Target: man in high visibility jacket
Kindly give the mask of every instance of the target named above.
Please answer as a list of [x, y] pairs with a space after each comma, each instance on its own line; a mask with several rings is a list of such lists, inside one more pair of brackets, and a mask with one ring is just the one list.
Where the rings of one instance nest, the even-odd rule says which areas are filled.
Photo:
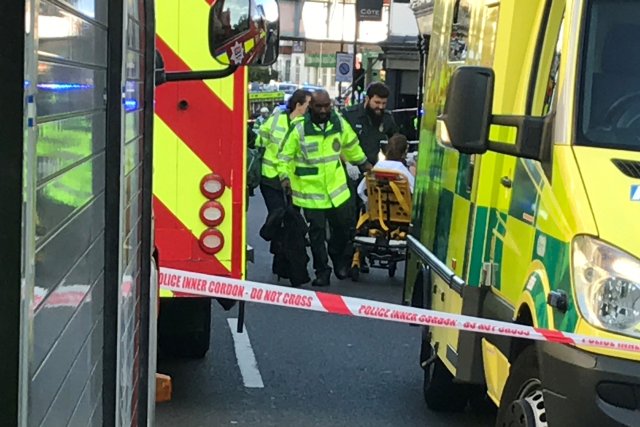
[[350, 202], [351, 195], [341, 157], [364, 170], [370, 170], [371, 166], [359, 144], [357, 136], [348, 123], [332, 109], [330, 97], [325, 90], [313, 92], [308, 113], [292, 122], [288, 135], [283, 143], [278, 159], [278, 172], [283, 187], [291, 191], [294, 205], [303, 208], [304, 214], [309, 224], [309, 235], [316, 278], [311, 285], [316, 286], [328, 286], [330, 282], [331, 269], [328, 264], [326, 241], [326, 222], [330, 227], [330, 238], [328, 244], [328, 254], [331, 258], [336, 277], [341, 280], [347, 277], [353, 250], [351, 242], [353, 231], [353, 208]]
[[292, 120], [305, 114], [312, 94], [309, 91], [298, 89], [291, 96], [288, 101], [286, 110], [277, 108], [274, 112], [260, 128], [255, 147], [263, 151], [262, 163], [261, 170], [262, 176], [260, 184], [260, 189], [266, 205], [269, 214], [279, 207], [284, 207], [284, 199], [282, 189], [276, 168], [278, 160], [277, 156], [282, 142], [288, 131]]

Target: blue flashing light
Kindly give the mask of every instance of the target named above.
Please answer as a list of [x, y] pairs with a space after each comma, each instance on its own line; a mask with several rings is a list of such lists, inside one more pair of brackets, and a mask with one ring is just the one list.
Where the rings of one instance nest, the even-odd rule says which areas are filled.
[[43, 91], [58, 92], [65, 92], [77, 90], [84, 90], [93, 88], [92, 85], [73, 83], [38, 83], [37, 88]]
[[139, 106], [139, 104], [137, 100], [132, 98], [128, 98], [124, 100], [124, 105], [125, 111], [129, 112], [132, 111], [137, 110]]

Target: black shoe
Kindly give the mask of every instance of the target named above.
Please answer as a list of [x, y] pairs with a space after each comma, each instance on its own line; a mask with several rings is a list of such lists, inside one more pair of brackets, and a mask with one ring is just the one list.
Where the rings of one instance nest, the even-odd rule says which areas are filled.
[[317, 287], [325, 287], [330, 286], [330, 281], [331, 269], [318, 273], [316, 279], [313, 280], [312, 285], [312, 286]]
[[320, 276], [313, 280], [312, 285], [314, 287], [326, 287], [330, 286], [330, 279], [324, 276]]
[[343, 266], [335, 270], [335, 275], [339, 280], [343, 280], [349, 277], [349, 268], [345, 266]]
[[362, 253], [360, 253], [360, 272], [366, 274], [370, 272], [370, 269], [368, 265], [366, 256]]

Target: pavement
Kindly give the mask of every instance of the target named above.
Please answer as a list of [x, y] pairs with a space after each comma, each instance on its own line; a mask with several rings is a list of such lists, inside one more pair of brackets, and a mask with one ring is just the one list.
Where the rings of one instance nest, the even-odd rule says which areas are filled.
[[[382, 426], [478, 427], [493, 426], [494, 414], [477, 414], [470, 411], [458, 414], [435, 413], [428, 410], [422, 396], [422, 370], [418, 364], [421, 329], [408, 325], [256, 304], [247, 304], [245, 334], [236, 334], [235, 329], [236, 308], [225, 313], [218, 304], [213, 304], [212, 348], [203, 360], [164, 360], [159, 362], [158, 371], [170, 375], [173, 380], [173, 400], [156, 406], [156, 426], [288, 426], [315, 427], [334, 426], [373, 427]], [[375, 270], [367, 275], [361, 275], [360, 282], [339, 281], [332, 276], [332, 285], [328, 291], [352, 296], [396, 303], [401, 299], [403, 266], [399, 266], [397, 276], [390, 279], [385, 271]], [[258, 191], [250, 200], [248, 216], [248, 240], [255, 250], [255, 264], [249, 264], [249, 280], [277, 284], [276, 277], [271, 274], [271, 259], [267, 245], [257, 233], [267, 214], [261, 196]]]

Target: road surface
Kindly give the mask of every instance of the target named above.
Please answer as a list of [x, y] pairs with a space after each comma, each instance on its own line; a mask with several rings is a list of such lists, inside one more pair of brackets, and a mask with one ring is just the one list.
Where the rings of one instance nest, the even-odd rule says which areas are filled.
[[[255, 304], [247, 305], [245, 334], [234, 333], [237, 308], [225, 313], [217, 303], [213, 307], [212, 349], [202, 361], [168, 360], [160, 361], [158, 371], [173, 376], [173, 400], [156, 406], [156, 424], [160, 426], [290, 426], [313, 427], [346, 426], [353, 427], [414, 426], [481, 427], [493, 425], [492, 414], [442, 414], [430, 412], [425, 406], [422, 395], [422, 371], [418, 364], [420, 329], [408, 325]], [[346, 295], [396, 303], [400, 301], [402, 289], [402, 274], [391, 280], [383, 270], [361, 276], [361, 282], [339, 281], [333, 277], [330, 291]], [[267, 243], [260, 239], [258, 232], [266, 214], [261, 196], [258, 192], [250, 201], [248, 221], [248, 241], [255, 249], [255, 264], [249, 265], [249, 279], [269, 283], [277, 283], [271, 272]], [[399, 265], [398, 274], [404, 270]]]

